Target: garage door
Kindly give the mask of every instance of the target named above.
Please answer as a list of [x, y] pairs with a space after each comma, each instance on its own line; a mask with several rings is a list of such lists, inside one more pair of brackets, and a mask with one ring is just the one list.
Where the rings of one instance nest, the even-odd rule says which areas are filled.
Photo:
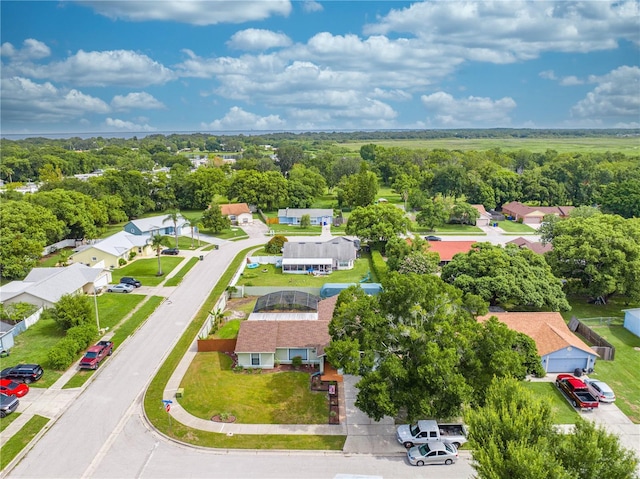
[[586, 369], [588, 362], [587, 358], [549, 358], [549, 362], [547, 372], [552, 373], [573, 373], [575, 369], [580, 368]]

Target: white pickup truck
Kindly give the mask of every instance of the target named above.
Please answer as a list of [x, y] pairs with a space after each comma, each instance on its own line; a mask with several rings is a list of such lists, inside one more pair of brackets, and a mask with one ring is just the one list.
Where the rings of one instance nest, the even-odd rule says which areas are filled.
[[462, 424], [441, 424], [434, 420], [419, 420], [416, 424], [406, 425], [402, 425], [398, 427], [396, 437], [399, 443], [403, 445], [407, 449], [417, 445], [425, 444], [431, 442], [441, 442], [449, 444], [453, 444], [457, 448], [461, 445], [467, 442], [467, 428]]

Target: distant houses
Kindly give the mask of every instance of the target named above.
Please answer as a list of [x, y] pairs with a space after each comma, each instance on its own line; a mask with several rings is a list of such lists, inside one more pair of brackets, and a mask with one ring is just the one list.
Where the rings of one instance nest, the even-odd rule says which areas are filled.
[[502, 207], [502, 213], [506, 216], [518, 221], [522, 220], [522, 223], [532, 225], [538, 225], [542, 223], [544, 216], [551, 214], [555, 215], [561, 218], [566, 218], [575, 207], [573, 206], [554, 206], [550, 207], [542, 206], [528, 206], [516, 201], [505, 203]]
[[333, 209], [306, 209], [286, 208], [284, 209], [279, 209], [277, 215], [280, 224], [299, 225], [301, 221], [302, 216], [309, 215], [311, 225], [331, 225], [333, 220]]

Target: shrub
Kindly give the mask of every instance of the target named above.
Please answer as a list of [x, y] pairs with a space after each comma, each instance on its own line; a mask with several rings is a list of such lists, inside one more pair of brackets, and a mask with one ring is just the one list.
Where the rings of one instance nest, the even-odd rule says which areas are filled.
[[311, 219], [309, 214], [305, 214], [301, 216], [300, 223], [300, 228], [305, 229], [310, 227], [311, 225]]
[[127, 261], [123, 258], [119, 258], [118, 262], [119, 266], [123, 266], [127, 264]]
[[133, 260], [136, 256], [138, 254], [134, 251], [130, 251], [129, 256], [129, 261]]
[[292, 364], [295, 369], [299, 369], [302, 365], [302, 358], [299, 356], [294, 356], [296, 357], [292, 358]]
[[94, 314], [93, 309], [88, 297], [81, 295], [74, 295], [68, 294], [62, 296], [50, 311], [50, 315], [59, 325], [65, 331], [73, 327], [94, 321]]
[[386, 276], [388, 269], [387, 265], [381, 253], [374, 249], [371, 253], [372, 264], [372, 268], [379, 282], [381, 283]]
[[245, 368], [241, 365], [236, 365], [233, 369], [234, 372], [242, 372], [244, 369]]
[[270, 254], [281, 254], [284, 243], [288, 241], [287, 238], [282, 235], [276, 235], [268, 241], [265, 247], [265, 251]]
[[82, 325], [76, 326], [71, 328], [67, 331], [66, 338], [70, 338], [78, 344], [78, 349], [76, 353], [86, 348], [93, 343], [98, 333], [97, 328], [95, 325], [87, 323]]
[[78, 351], [78, 345], [76, 341], [71, 338], [65, 337], [57, 343], [54, 347], [49, 350], [48, 359], [50, 364], [53, 369], [62, 371], [67, 369], [73, 362]]

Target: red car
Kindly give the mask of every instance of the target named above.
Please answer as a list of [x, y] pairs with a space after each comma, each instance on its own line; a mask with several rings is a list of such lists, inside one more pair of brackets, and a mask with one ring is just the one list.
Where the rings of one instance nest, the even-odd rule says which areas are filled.
[[10, 379], [0, 379], [0, 392], [5, 394], [5, 395], [18, 397], [19, 398], [25, 396], [29, 391], [29, 386], [23, 383], [19, 383]]

